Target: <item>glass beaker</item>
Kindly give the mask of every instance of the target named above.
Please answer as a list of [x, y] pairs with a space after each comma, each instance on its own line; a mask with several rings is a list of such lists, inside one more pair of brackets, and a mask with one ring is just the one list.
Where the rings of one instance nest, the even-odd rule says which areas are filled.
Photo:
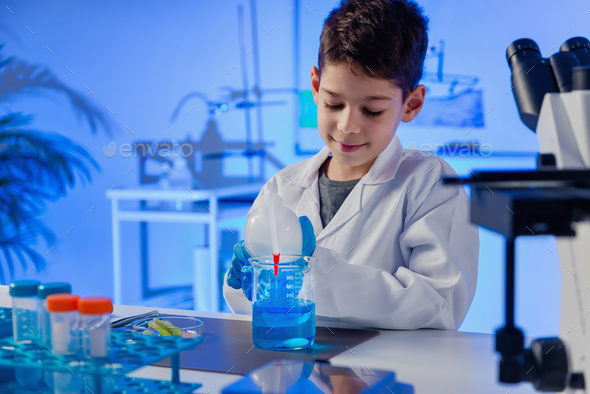
[[253, 306], [252, 323], [253, 341], [256, 347], [271, 350], [295, 350], [310, 347], [315, 343], [316, 323], [315, 308], [314, 273], [313, 266], [317, 260], [313, 257], [307, 256], [281, 254], [278, 266], [278, 273], [275, 277], [275, 268], [272, 255], [256, 256], [248, 259], [253, 268], [252, 283], [252, 300]]

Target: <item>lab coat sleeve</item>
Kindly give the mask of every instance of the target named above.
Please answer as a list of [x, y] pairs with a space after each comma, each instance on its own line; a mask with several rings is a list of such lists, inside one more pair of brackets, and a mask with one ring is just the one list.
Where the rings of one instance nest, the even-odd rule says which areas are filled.
[[316, 306], [318, 315], [335, 318], [352, 324], [389, 329], [416, 329], [421, 328], [458, 329], [463, 321], [474, 296], [476, 283], [479, 245], [478, 230], [469, 220], [469, 199], [463, 187], [445, 186], [440, 180], [407, 210], [403, 231], [398, 239], [402, 252], [404, 264], [391, 273], [384, 270], [367, 266], [350, 264], [339, 254], [329, 249], [318, 246], [314, 254], [318, 261], [317, 265]]
[[234, 289], [230, 287], [227, 283], [227, 277], [229, 273], [229, 269], [224, 275], [223, 288], [223, 294], [226, 301], [232, 312], [236, 314], [252, 314], [252, 306], [251, 301], [248, 300], [241, 289]]

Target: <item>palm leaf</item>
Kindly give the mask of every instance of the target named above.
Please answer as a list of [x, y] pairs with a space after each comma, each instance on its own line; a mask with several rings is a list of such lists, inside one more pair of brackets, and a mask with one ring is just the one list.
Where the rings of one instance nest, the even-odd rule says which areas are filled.
[[23, 61], [20, 61], [12, 57], [3, 60], [0, 56], [0, 102], [14, 98], [18, 96], [36, 96], [44, 92], [56, 92], [64, 95], [69, 99], [74, 111], [78, 116], [86, 119], [90, 126], [93, 133], [97, 131], [100, 125], [106, 132], [110, 134], [115, 130], [114, 123], [105, 111], [95, 105], [81, 94], [63, 84], [48, 70], [36, 65], [31, 65]]
[[[24, 128], [32, 118], [18, 114], [10, 114], [0, 117], [0, 247], [5, 265], [8, 269], [10, 277], [14, 277], [14, 255], [24, 268], [29, 260], [39, 270], [44, 267], [44, 259], [30, 246], [40, 234], [48, 242], [53, 242], [53, 234], [36, 218], [44, 210], [46, 202], [55, 200], [65, 195], [69, 189], [73, 188], [78, 180], [84, 183], [91, 181], [91, 168], [99, 169], [97, 163], [83, 147], [63, 136]], [[0, 257], [0, 281], [5, 282], [4, 273]]]

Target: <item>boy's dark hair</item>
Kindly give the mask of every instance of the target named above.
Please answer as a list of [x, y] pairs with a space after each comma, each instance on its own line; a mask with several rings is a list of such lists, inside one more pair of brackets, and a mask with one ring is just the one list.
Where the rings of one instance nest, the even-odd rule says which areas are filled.
[[416, 87], [422, 76], [423, 66], [428, 44], [428, 18], [424, 16], [422, 8], [410, 0], [342, 0], [340, 6], [332, 10], [326, 19], [321, 33], [318, 64], [320, 75], [324, 66], [328, 63], [347, 61], [350, 67], [355, 63], [361, 66], [365, 75], [394, 81], [403, 93], [404, 102], [410, 91]]

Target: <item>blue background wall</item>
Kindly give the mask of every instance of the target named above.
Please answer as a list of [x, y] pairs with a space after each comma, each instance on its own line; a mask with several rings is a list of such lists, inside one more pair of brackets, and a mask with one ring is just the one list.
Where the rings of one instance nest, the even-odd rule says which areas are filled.
[[[85, 146], [101, 166], [90, 186], [77, 186], [67, 197], [49, 205], [42, 219], [58, 236], [54, 246], [40, 241], [35, 248], [46, 257], [48, 268], [42, 272], [31, 271], [26, 277], [43, 281], [68, 280], [80, 295], [112, 295], [112, 256], [110, 202], [104, 195], [111, 187], [138, 185], [137, 158], [105, 157], [101, 149], [113, 140], [119, 145], [141, 140], [201, 138], [208, 115], [202, 101], [188, 102], [174, 121], [170, 117], [182, 97], [192, 91], [206, 92], [220, 98], [226, 85], [239, 90], [242, 85], [238, 43], [237, 6], [243, 4], [246, 19], [247, 47], [251, 48], [250, 1], [99, 2], [41, 1], [20, 2], [5, 0], [0, 9], [0, 33], [5, 46], [1, 54], [46, 67], [64, 83], [95, 101], [117, 125], [118, 132], [111, 136], [100, 130], [93, 135], [87, 123], [75, 117], [66, 99], [59, 95], [32, 96], [0, 104], [1, 112], [18, 111], [35, 115], [34, 128], [59, 132]], [[430, 125], [434, 135], [422, 125], [402, 124], [398, 133], [404, 146], [475, 140], [492, 145], [495, 155], [486, 159], [448, 159], [460, 175], [468, 175], [468, 168], [533, 168], [538, 146], [535, 135], [520, 122], [511, 92], [510, 73], [505, 60], [505, 48], [515, 39], [526, 37], [535, 39], [543, 52], [555, 52], [566, 39], [575, 36], [590, 36], [588, 3], [580, 0], [563, 3], [547, 1], [511, 1], [427, 0], [420, 2], [430, 19], [430, 43], [445, 41], [444, 73], [478, 76], [485, 123], [466, 134], [469, 128]], [[557, 257], [548, 250], [556, 251], [555, 240], [550, 237], [521, 239], [518, 243], [517, 321], [529, 335], [554, 335], [558, 333], [560, 276]], [[294, 87], [293, 26], [292, 1], [259, 0], [257, 6], [259, 50], [262, 88]], [[152, 286], [188, 284], [193, 246], [204, 243], [202, 229], [195, 225], [151, 225], [150, 252]], [[462, 330], [491, 332], [502, 323], [503, 265], [503, 246], [501, 237], [481, 229], [480, 273], [476, 297]], [[264, 139], [275, 142], [270, 150], [288, 165], [308, 157], [295, 155], [294, 144], [298, 134], [311, 146], [319, 147], [315, 129], [296, 130], [293, 107], [297, 97], [287, 93], [264, 96], [269, 100], [283, 100], [286, 104], [264, 108]], [[299, 90], [309, 90], [310, 67], [317, 64], [318, 39], [324, 17], [339, 2], [320, 0], [299, 3], [300, 39]], [[125, 266], [125, 303], [140, 303], [138, 224], [126, 224], [123, 228], [123, 258]], [[244, 114], [239, 111], [229, 111], [216, 119], [225, 140], [245, 139]], [[226, 164], [226, 176], [245, 176], [243, 159], [232, 159]], [[244, 222], [234, 221], [227, 226], [240, 229]], [[17, 270], [16, 279], [24, 278], [26, 272]], [[252, 86], [252, 61], [249, 57], [250, 81]], [[426, 71], [434, 71], [430, 58]]]

